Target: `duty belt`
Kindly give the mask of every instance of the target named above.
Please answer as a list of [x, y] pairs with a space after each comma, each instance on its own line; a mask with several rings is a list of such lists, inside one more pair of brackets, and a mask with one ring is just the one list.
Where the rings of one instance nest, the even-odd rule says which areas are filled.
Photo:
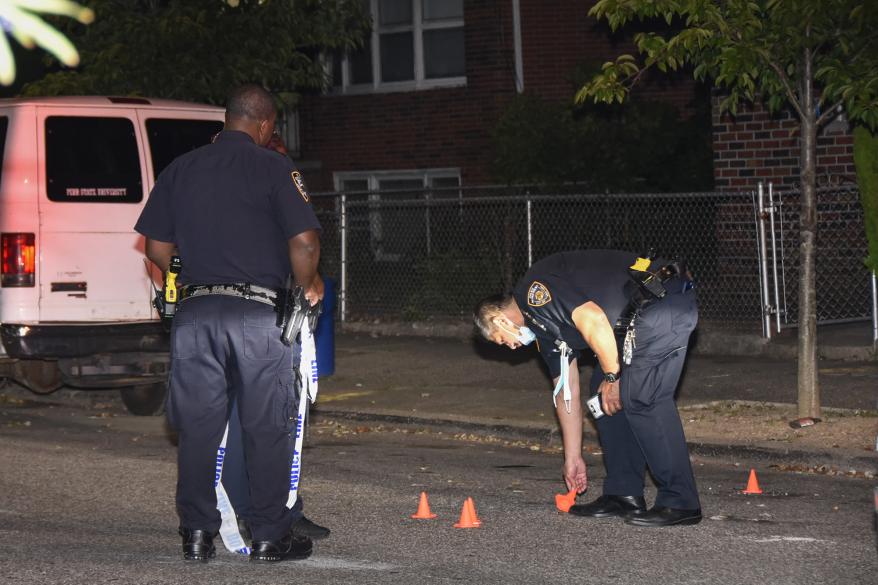
[[237, 297], [243, 298], [269, 305], [276, 308], [278, 307], [278, 302], [279, 294], [276, 290], [247, 283], [234, 283], [230, 284], [190, 285], [185, 285], [180, 288], [179, 294], [181, 302], [191, 298], [213, 295], [219, 295]]
[[665, 297], [668, 292], [664, 284], [676, 278], [681, 281], [681, 287], [683, 291], [688, 290], [693, 286], [691, 279], [687, 276], [685, 266], [677, 262], [673, 262], [662, 266], [656, 273], [647, 273], [650, 277], [646, 286], [641, 279], [634, 278], [635, 270], [629, 270], [633, 280], [627, 284], [637, 283], [636, 287], [628, 287], [629, 302], [620, 315], [613, 327], [614, 334], [618, 342], [622, 365], [630, 365], [633, 358], [633, 352], [636, 346], [636, 321], [642, 310], [648, 305]]

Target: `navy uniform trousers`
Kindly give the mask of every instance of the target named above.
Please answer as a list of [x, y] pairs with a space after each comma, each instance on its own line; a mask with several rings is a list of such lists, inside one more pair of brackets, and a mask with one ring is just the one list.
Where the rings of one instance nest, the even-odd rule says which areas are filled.
[[[249, 525], [251, 510], [250, 486], [246, 468], [246, 462], [243, 447], [242, 431], [236, 402], [234, 402], [231, 409], [228, 422], [229, 432], [226, 447], [222, 473], [222, 482], [233, 508], [238, 516], [247, 519]], [[301, 493], [301, 479], [296, 501], [292, 509], [293, 522], [303, 518], [303, 499]], [[290, 451], [294, 450], [295, 435], [292, 434], [289, 446]], [[297, 383], [297, 388], [301, 387]]]
[[[641, 496], [647, 466], [659, 489], [654, 505], [678, 509], [699, 509], [700, 504], [681, 422], [674, 400], [675, 391], [683, 368], [689, 338], [697, 323], [697, 306], [693, 289], [684, 291], [684, 282], [675, 278], [667, 282], [668, 296], [645, 307], [636, 320], [636, 344], [631, 365], [623, 365], [620, 386], [623, 410], [615, 415], [602, 417], [596, 421], [607, 473], [604, 488], [604, 495]], [[590, 382], [592, 396], [596, 393], [604, 374], [597, 366]]]
[[221, 524], [215, 493], [217, 450], [225, 430], [233, 401], [237, 402], [251, 499], [249, 514], [250, 528], [253, 540], [278, 540], [287, 534], [294, 519], [293, 512], [285, 507], [289, 491], [292, 450], [289, 443], [294, 430], [297, 406], [291, 348], [281, 343], [276, 312], [271, 306], [241, 298], [220, 296], [191, 298], [179, 304], [173, 321], [171, 345], [171, 369], [167, 410], [169, 421], [178, 433], [178, 464], [177, 509], [182, 527], [216, 532]]

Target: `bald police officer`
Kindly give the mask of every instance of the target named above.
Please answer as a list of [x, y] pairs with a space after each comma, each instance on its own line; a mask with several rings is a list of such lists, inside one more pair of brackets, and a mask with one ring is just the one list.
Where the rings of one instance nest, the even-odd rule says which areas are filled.
[[178, 281], [183, 285], [172, 328], [168, 418], [179, 434], [177, 504], [185, 560], [206, 561], [215, 555], [214, 537], [221, 526], [214, 487], [217, 452], [228, 419], [231, 400], [237, 400], [252, 501], [248, 521], [253, 539], [251, 561], [276, 561], [305, 558], [312, 552], [311, 539], [291, 532], [295, 512], [286, 507], [291, 459], [290, 439], [298, 411], [292, 349], [281, 341], [276, 304], [290, 272], [313, 305], [323, 297], [323, 282], [317, 273], [320, 227], [297, 172], [289, 159], [264, 147], [273, 134], [276, 112], [272, 96], [260, 86], [248, 85], [235, 90], [229, 95], [224, 129], [213, 143], [179, 157], [161, 173], [135, 228], [146, 237], [146, 255], [165, 272], [175, 251], [183, 261]]
[[[478, 303], [473, 317], [484, 338], [515, 349], [537, 340], [539, 350], [555, 382], [556, 408], [561, 427], [565, 458], [563, 472], [568, 488], [583, 492], [587, 485], [586, 465], [582, 457], [582, 407], [577, 366], [581, 350], [590, 349], [598, 360], [590, 383], [591, 395], [599, 395], [603, 414], [596, 420], [607, 473], [602, 495], [593, 502], [571, 507], [572, 514], [597, 518], [624, 517], [627, 523], [640, 526], [664, 526], [699, 523], [701, 516], [700, 504], [680, 419], [674, 403], [674, 394], [684, 363], [689, 337], [697, 322], [697, 308], [690, 278], [677, 267], [659, 260], [638, 259], [636, 254], [606, 249], [557, 253], [534, 264], [517, 284], [512, 294], [492, 296]], [[647, 466], [659, 487], [654, 506], [647, 511], [643, 494], [645, 470]], [[614, 328], [622, 332], [627, 341], [619, 344]], [[648, 290], [664, 280], [661, 288], [652, 288], [660, 297]]]

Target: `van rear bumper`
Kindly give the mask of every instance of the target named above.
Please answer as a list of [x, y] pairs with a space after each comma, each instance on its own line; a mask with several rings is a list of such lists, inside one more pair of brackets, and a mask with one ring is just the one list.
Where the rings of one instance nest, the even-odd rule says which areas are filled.
[[138, 352], [169, 352], [169, 336], [158, 321], [144, 321], [131, 323], [80, 323], [0, 324], [0, 338], [9, 358], [24, 359], [54, 359], [83, 357], [98, 354]]

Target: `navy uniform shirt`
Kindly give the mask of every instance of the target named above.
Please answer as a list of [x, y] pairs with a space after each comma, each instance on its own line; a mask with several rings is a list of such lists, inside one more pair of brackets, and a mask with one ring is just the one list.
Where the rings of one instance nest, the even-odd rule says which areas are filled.
[[560, 373], [559, 355], [554, 343], [556, 337], [533, 325], [528, 315], [552, 329], [556, 327], [561, 341], [566, 342], [573, 351], [571, 359], [577, 358], [587, 344], [571, 319], [573, 310], [591, 300], [603, 310], [612, 327], [627, 305], [631, 280], [627, 269], [635, 263], [638, 254], [628, 252], [608, 250], [588, 250], [557, 253], [534, 263], [513, 289], [513, 298], [525, 317], [525, 323], [537, 336], [539, 350], [552, 376], [557, 377]]
[[283, 287], [291, 270], [287, 240], [307, 230], [320, 230], [320, 225], [312, 209], [300, 174], [286, 156], [258, 145], [245, 132], [223, 130], [214, 142], [177, 158], [161, 173], [135, 227], [138, 232], [151, 239], [176, 244], [182, 260], [181, 284], [247, 283], [277, 289]]

